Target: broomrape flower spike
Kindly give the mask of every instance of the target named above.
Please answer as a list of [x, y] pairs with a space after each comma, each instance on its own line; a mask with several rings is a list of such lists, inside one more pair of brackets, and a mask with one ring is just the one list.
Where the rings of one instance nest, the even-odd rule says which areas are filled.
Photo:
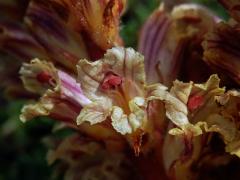
[[[30, 1], [25, 13], [23, 26], [12, 23], [0, 22], [0, 47], [2, 51], [19, 59], [19, 64], [23, 64], [20, 70], [21, 79], [25, 87], [33, 96], [42, 96], [36, 103], [23, 106], [20, 120], [24, 122], [38, 116], [47, 116], [58, 121], [54, 129], [69, 128], [73, 129], [73, 136], [65, 137], [61, 144], [57, 138], [53, 146], [55, 150], [49, 151], [48, 158], [50, 165], [59, 159], [64, 162], [65, 172], [65, 179], [89, 179], [93, 178], [112, 179], [136, 179], [129, 176], [134, 170], [143, 179], [174, 179], [179, 180], [204, 179], [205, 175], [222, 167], [235, 164], [237, 158], [229, 155], [240, 156], [239, 106], [240, 102], [240, 93], [236, 90], [227, 91], [220, 87], [220, 80], [217, 75], [209, 75], [218, 72], [221, 78], [221, 83], [229, 89], [240, 85], [238, 49], [240, 20], [239, 7], [239, 2], [234, 0], [219, 0], [229, 13], [233, 19], [228, 22], [223, 22], [207, 9], [201, 6], [189, 3], [176, 5], [178, 1], [166, 0], [153, 14], [146, 23], [141, 31], [138, 49], [143, 55], [130, 48], [116, 47], [122, 45], [122, 41], [119, 35], [119, 19], [126, 6], [126, 0], [73, 0], [41, 0]], [[6, 60], [6, 65], [10, 64], [10, 55]], [[128, 150], [133, 149], [136, 157]], [[11, 69], [7, 74], [13, 74]], [[124, 165], [128, 164], [130, 159], [130, 167]], [[188, 83], [177, 80], [178, 78]]]

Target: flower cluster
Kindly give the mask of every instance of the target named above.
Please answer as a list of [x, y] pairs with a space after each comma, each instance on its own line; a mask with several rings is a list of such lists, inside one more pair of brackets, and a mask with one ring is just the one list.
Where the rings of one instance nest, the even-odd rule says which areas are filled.
[[[20, 117], [21, 121], [25, 122], [39, 116], [46, 116], [56, 120], [59, 128], [70, 128], [75, 131], [71, 136], [67, 136], [60, 143], [55, 142], [53, 147], [48, 154], [49, 165], [60, 159], [58, 170], [65, 169], [65, 179], [168, 179], [184, 180], [205, 178], [215, 179], [219, 176], [210, 177], [209, 173], [215, 171], [219, 166], [226, 167], [236, 161], [240, 162], [240, 128], [239, 117], [240, 93], [237, 89], [239, 82], [239, 60], [238, 45], [240, 41], [239, 30], [239, 8], [240, 2], [236, 1], [219, 0], [224, 6], [233, 18], [229, 22], [225, 22], [204, 7], [194, 4], [182, 4], [174, 6], [170, 3], [165, 2], [150, 16], [141, 30], [138, 48], [138, 52], [131, 48], [125, 48], [119, 34], [119, 27], [120, 17], [125, 8], [127, 2], [123, 0], [33, 0], [28, 3], [22, 24], [12, 23], [5, 19], [0, 21], [0, 44], [2, 63], [11, 64], [11, 59], [17, 59], [14, 70], [8, 71], [9, 85], [16, 81], [14, 91], [7, 89], [13, 94], [25, 94], [25, 97], [32, 97], [38, 100], [23, 107]], [[28, 92], [24, 91], [14, 73], [18, 67], [23, 86]], [[236, 175], [235, 179], [240, 177]]]

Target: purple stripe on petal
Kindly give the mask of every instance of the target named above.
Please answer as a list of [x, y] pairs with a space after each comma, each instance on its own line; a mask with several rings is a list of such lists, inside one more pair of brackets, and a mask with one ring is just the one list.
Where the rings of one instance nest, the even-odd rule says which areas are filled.
[[70, 99], [67, 99], [74, 102], [75, 102], [81, 105], [82, 106], [84, 106], [92, 102], [90, 100], [84, 95], [80, 84], [76, 82], [76, 79], [75, 79], [66, 73], [62, 71], [58, 71], [58, 75], [61, 83], [60, 86], [63, 95]]

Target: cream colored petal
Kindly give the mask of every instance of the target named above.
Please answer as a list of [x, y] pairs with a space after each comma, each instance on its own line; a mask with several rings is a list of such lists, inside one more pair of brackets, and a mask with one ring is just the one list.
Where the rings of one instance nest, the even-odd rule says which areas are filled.
[[144, 126], [146, 122], [145, 111], [145, 102], [144, 98], [139, 97], [135, 97], [134, 99], [129, 102], [129, 107], [131, 112], [132, 112], [129, 116], [129, 122], [133, 130], [134, 131], [135, 131], [139, 128], [144, 129]]
[[145, 80], [144, 60], [144, 59], [143, 55], [142, 55], [133, 49], [131, 48], [115, 47], [113, 48], [108, 50], [103, 59], [104, 63], [108, 65], [111, 70], [115, 73], [135, 83], [140, 87], [144, 86]]
[[55, 88], [59, 82], [59, 79], [57, 74], [57, 70], [51, 62], [42, 61], [38, 59], [34, 59], [29, 63], [24, 63], [19, 72], [25, 88], [29, 91], [35, 93], [41, 94], [41, 95], [45, 93], [47, 89], [51, 88]]
[[185, 104], [173, 95], [169, 93], [163, 85], [159, 84], [153, 84], [155, 85], [148, 86], [147, 89], [148, 92], [148, 96], [147, 100], [150, 101], [156, 99], [163, 101], [165, 104], [166, 112], [166, 116], [176, 125], [181, 127], [189, 123], [188, 118], [187, 116], [188, 112], [186, 105], [187, 104]]
[[211, 75], [207, 82], [203, 84], [194, 84], [194, 86], [199, 88], [203, 90], [211, 90], [216, 88], [219, 89], [220, 79], [216, 74], [212, 75]]
[[77, 118], [77, 125], [81, 125], [84, 122], [89, 122], [91, 125], [103, 122], [104, 121], [110, 116], [111, 110], [112, 105], [110, 100], [102, 98], [102, 100], [101, 101], [97, 101], [85, 106], [81, 111], [78, 117]]
[[180, 81], [176, 80], [173, 83], [173, 87], [171, 88], [170, 93], [179, 99], [185, 104], [187, 104], [190, 93], [191, 93], [193, 82], [188, 83], [184, 83]]
[[21, 111], [20, 120], [23, 122], [25, 122], [34, 118], [38, 116], [46, 116], [50, 114], [54, 107], [54, 105], [51, 100], [52, 99], [47, 98], [48, 94], [51, 94], [51, 91], [47, 91], [46, 95], [42, 97], [40, 101], [35, 104], [31, 104], [27, 105], [24, 106]]
[[86, 96], [90, 99], [98, 99], [98, 95], [97, 95], [100, 84], [103, 80], [105, 75], [104, 72], [104, 66], [103, 61], [99, 60], [94, 62], [90, 62], [84, 59], [82, 60], [80, 60], [77, 66], [78, 74], [78, 80], [80, 83], [83, 91]]
[[45, 116], [49, 115], [51, 110], [52, 110], [53, 106], [54, 105], [50, 103], [46, 104], [36, 103], [38, 104], [32, 104], [26, 105], [22, 108], [21, 112], [20, 119], [22, 122], [25, 122], [31, 119], [32, 119], [37, 116], [42, 115], [40, 116]]
[[128, 120], [128, 118], [126, 114], [125, 115], [123, 111], [120, 107], [114, 106], [112, 110], [112, 116], [111, 114], [112, 124], [113, 128], [118, 132], [124, 135], [127, 134], [133, 133], [132, 132], [132, 128], [129, 123]]
[[81, 106], [75, 103], [72, 103], [70, 99], [62, 98], [58, 91], [47, 90], [45, 94], [39, 99], [39, 101], [33, 104], [25, 105], [22, 109], [21, 113], [20, 118], [21, 121], [25, 122], [39, 116], [48, 116], [58, 121], [62, 121], [67, 124], [73, 126], [71, 125], [75, 126], [75, 120], [77, 116], [79, 111], [81, 110]]

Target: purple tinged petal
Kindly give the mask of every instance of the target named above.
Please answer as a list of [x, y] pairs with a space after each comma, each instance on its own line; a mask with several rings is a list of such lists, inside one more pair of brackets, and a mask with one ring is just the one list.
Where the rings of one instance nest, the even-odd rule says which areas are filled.
[[83, 106], [90, 103], [91, 101], [85, 96], [84, 96], [80, 83], [77, 83], [76, 79], [65, 72], [57, 69], [52, 63], [44, 61], [40, 61], [39, 59], [34, 59], [29, 64], [27, 63], [23, 64], [22, 68], [20, 70], [21, 78], [24, 84], [26, 89], [32, 92], [42, 95], [46, 93], [49, 90], [56, 92], [56, 94], [59, 94], [59, 98], [65, 99], [74, 103], [78, 106]]
[[45, 51], [41, 45], [31, 36], [27, 30], [20, 25], [12, 23], [2, 22], [0, 22], [0, 49], [6, 52], [11, 55], [15, 56], [15, 57], [24, 61], [27, 61], [33, 58], [37, 57], [47, 59], [47, 56]]
[[216, 19], [214, 15], [206, 9], [200, 6], [192, 4], [183, 4], [173, 8], [172, 12], [167, 12], [162, 5], [157, 11], [156, 10], [143, 27], [140, 37], [139, 46], [139, 50], [145, 57], [145, 67], [147, 78], [148, 83], [153, 83], [160, 82], [166, 85], [170, 86], [175, 79], [180, 76], [180, 70], [186, 60], [184, 59], [186, 53], [191, 54], [188, 47], [195, 43], [200, 44], [201, 39], [207, 30], [211, 29], [214, 24]]
[[40, 1], [39, 2], [33, 1], [29, 5], [25, 19], [25, 22], [35, 37], [46, 50], [50, 58], [56, 62], [57, 64], [73, 71], [77, 70], [75, 66], [80, 58], [88, 58], [88, 54], [85, 47], [82, 37], [78, 34], [69, 29], [64, 22], [56, 13], [52, 8], [50, 3], [48, 2], [45, 3]]
[[84, 95], [80, 84], [76, 82], [76, 79], [75, 79], [66, 73], [62, 71], [58, 71], [58, 75], [60, 79], [61, 84], [61, 88], [62, 94], [68, 98], [70, 99], [68, 100], [74, 101], [82, 106], [84, 106], [91, 103], [91, 100], [90, 100], [85, 96]]

